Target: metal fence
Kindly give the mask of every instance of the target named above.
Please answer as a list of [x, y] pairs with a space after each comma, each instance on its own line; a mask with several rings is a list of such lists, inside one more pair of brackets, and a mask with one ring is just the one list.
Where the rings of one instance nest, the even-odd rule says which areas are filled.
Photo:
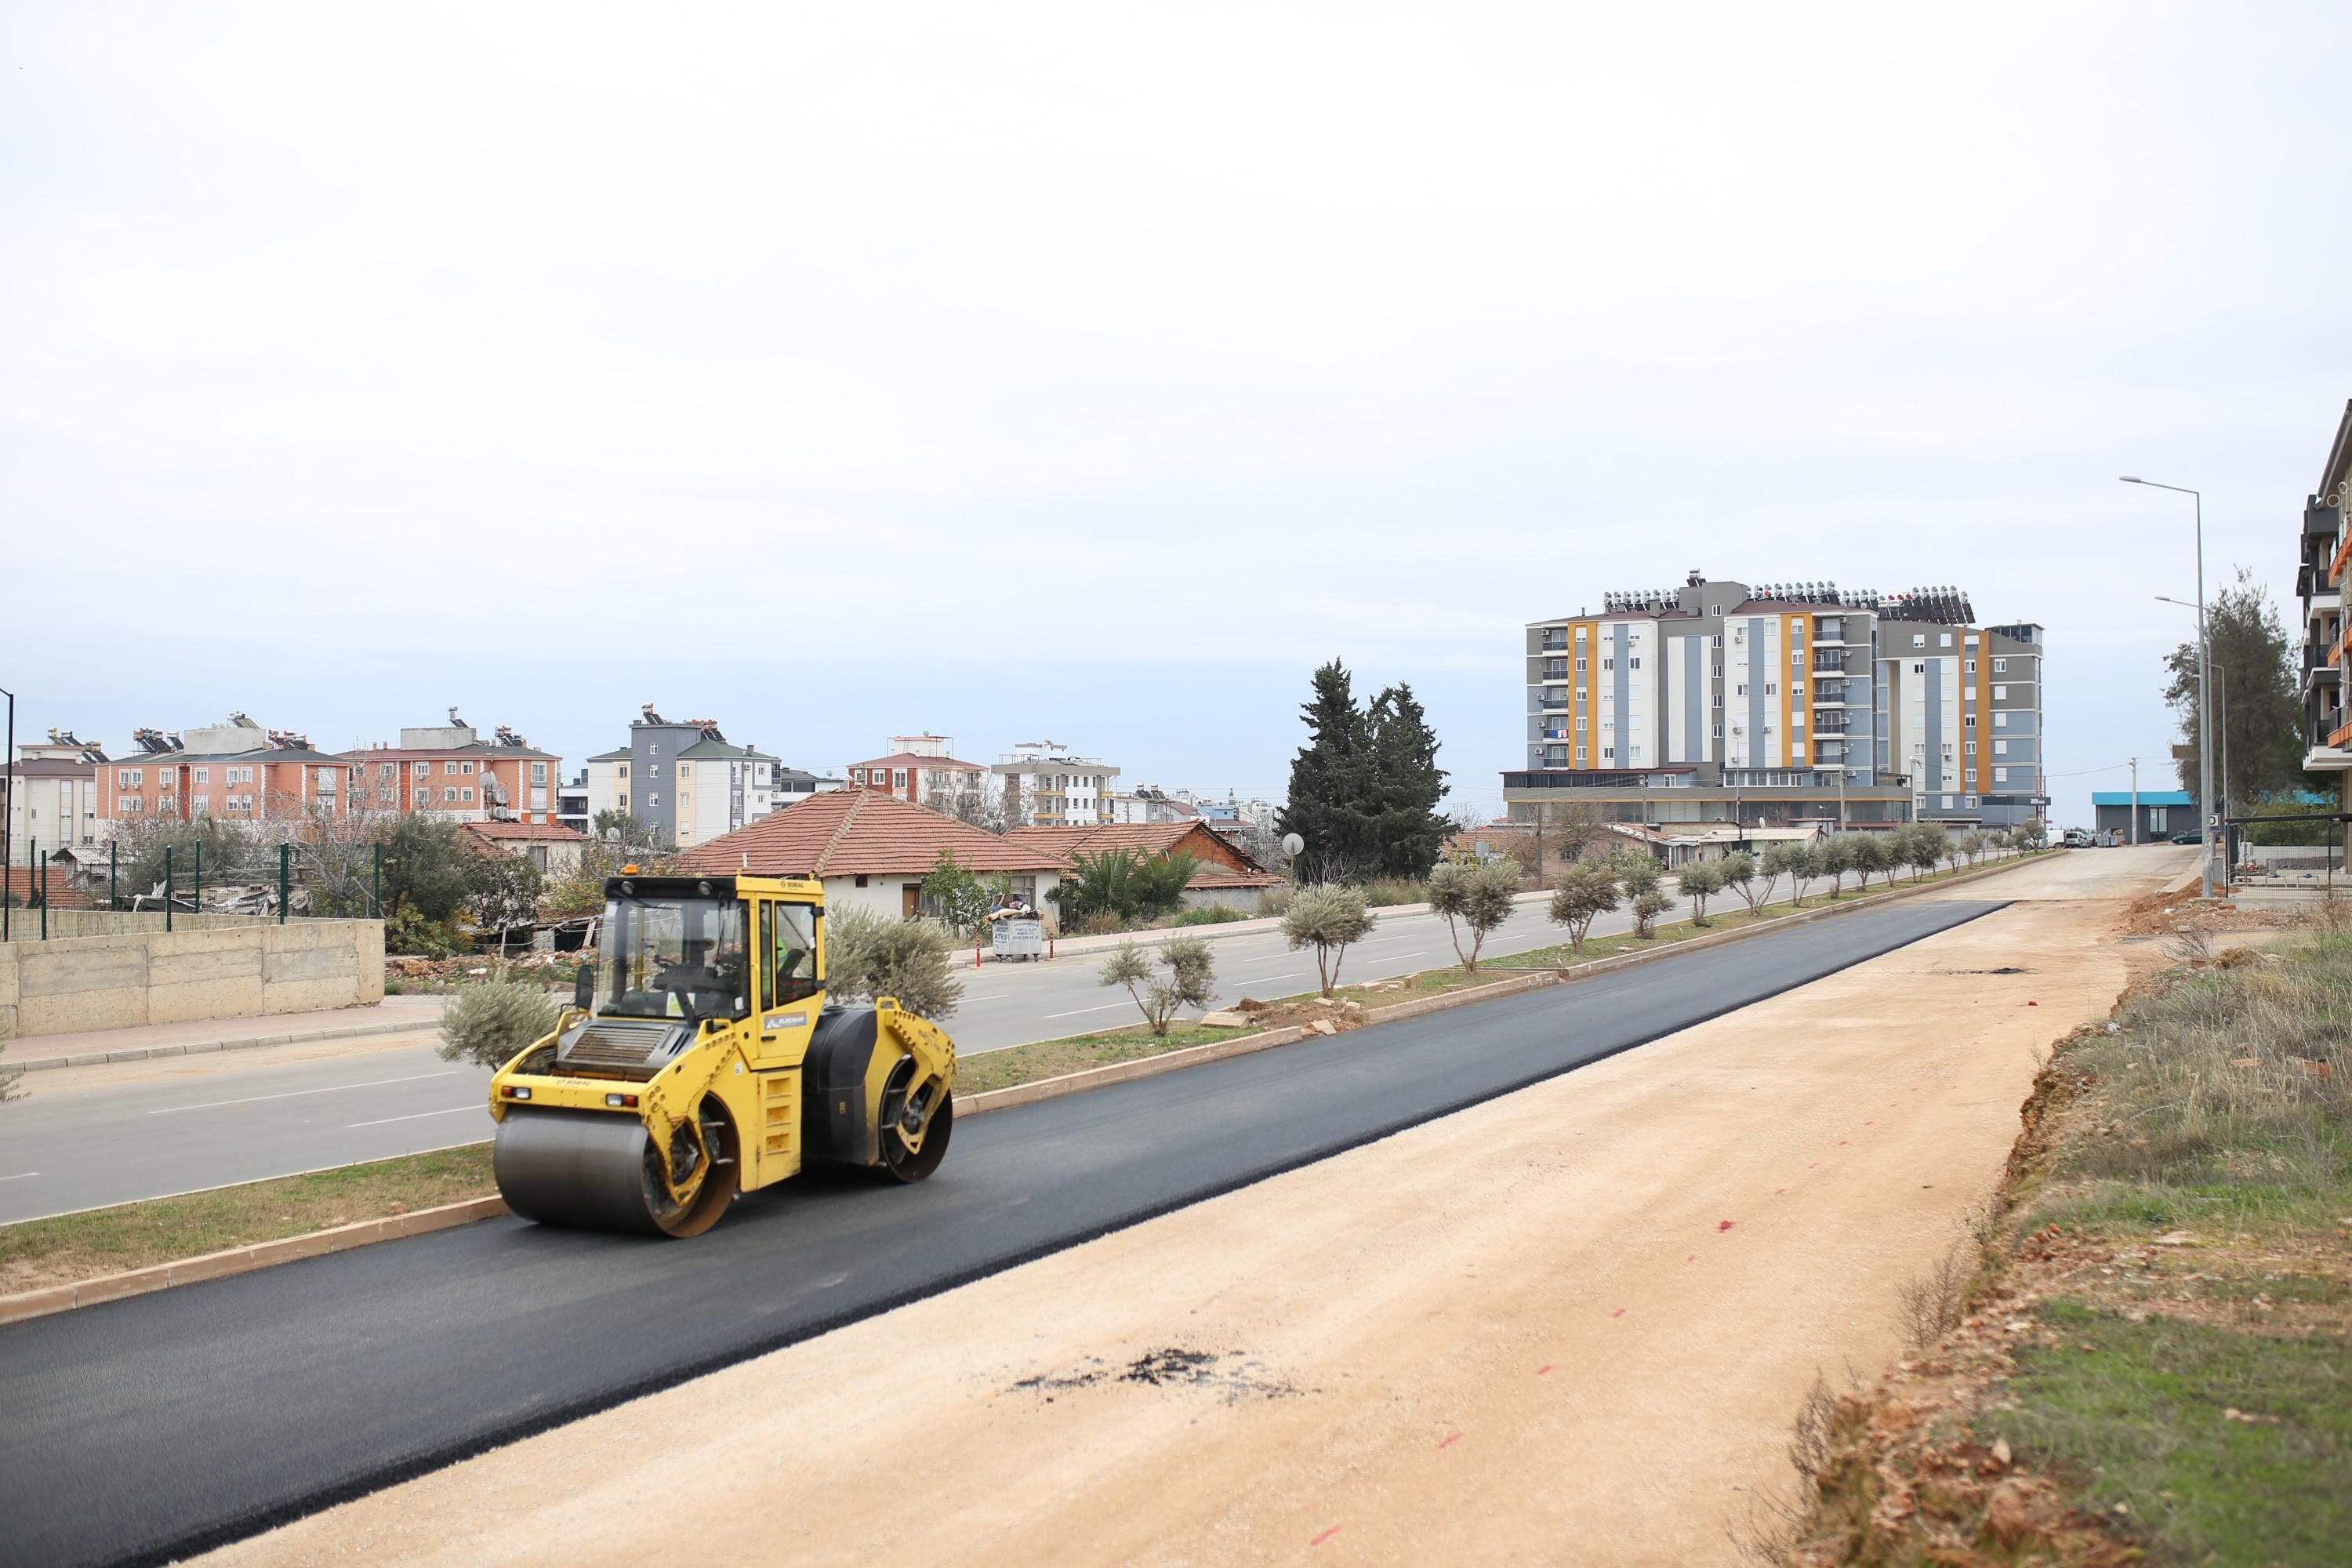
[[14, 845], [0, 880], [0, 942], [156, 930], [206, 929], [308, 918], [383, 918], [383, 848], [380, 843], [325, 846], [222, 832], [164, 844], [45, 847], [36, 838]]

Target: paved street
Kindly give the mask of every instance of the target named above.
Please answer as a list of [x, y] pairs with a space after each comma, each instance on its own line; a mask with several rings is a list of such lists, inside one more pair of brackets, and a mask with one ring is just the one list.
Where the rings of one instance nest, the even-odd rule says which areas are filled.
[[818, 1176], [748, 1198], [711, 1234], [683, 1245], [495, 1221], [18, 1323], [0, 1333], [0, 1517], [9, 1521], [12, 1554], [50, 1564], [156, 1560], [243, 1535], [314, 1508], [1529, 1085], [1967, 921], [1999, 905], [1957, 899], [1910, 901], [1534, 993], [1010, 1110], [965, 1123], [938, 1179], [909, 1188]]
[[[289, 1062], [268, 1049], [193, 1059], [183, 1079], [167, 1065], [137, 1063], [26, 1075], [31, 1096], [5, 1109], [6, 1140], [0, 1143], [0, 1223], [475, 1142], [490, 1135], [484, 1098], [488, 1070], [442, 1060], [422, 1035], [352, 1041], [349, 1051]], [[1102, 952], [1045, 963], [992, 964], [959, 973], [967, 994], [950, 1027], [965, 1055], [1116, 1026], [1138, 1017], [1126, 993], [1099, 985]], [[1277, 932], [1265, 931], [1213, 941], [1221, 999], [1294, 994], [1315, 984], [1312, 952], [1289, 952]], [[1344, 960], [1343, 980], [1406, 974], [1455, 962], [1444, 922], [1431, 914], [1391, 914]], [[1500, 960], [1560, 941], [1541, 900], [1530, 900], [1488, 940], [1483, 957]], [[1622, 911], [1596, 923], [1596, 933], [1631, 929]]]

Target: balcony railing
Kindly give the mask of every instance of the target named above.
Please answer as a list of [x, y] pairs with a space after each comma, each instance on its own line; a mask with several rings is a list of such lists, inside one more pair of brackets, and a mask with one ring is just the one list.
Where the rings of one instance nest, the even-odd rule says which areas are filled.
[[1565, 710], [1569, 705], [1569, 700], [1564, 690], [1547, 690], [1540, 699], [1540, 706], [1546, 710]]
[[1823, 657], [1817, 654], [1814, 661], [1809, 668], [1814, 674], [1847, 674], [1847, 668], [1843, 655], [1832, 657]]
[[2348, 561], [2352, 563], [2352, 528], [2347, 528], [2333, 555], [2327, 575], [2328, 584], [2332, 587], [2339, 585]]

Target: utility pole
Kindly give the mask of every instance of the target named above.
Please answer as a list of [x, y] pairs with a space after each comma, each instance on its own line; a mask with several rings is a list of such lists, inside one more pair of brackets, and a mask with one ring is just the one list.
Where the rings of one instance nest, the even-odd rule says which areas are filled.
[[2129, 819], [2129, 844], [2135, 847], [2138, 844], [2139, 803], [2137, 778], [2137, 757], [2130, 759], [2131, 779], [2131, 799]]
[[2201, 492], [2193, 489], [2168, 485], [2125, 475], [2122, 481], [2191, 495], [2194, 505], [2197, 585], [2196, 594], [2199, 627], [2200, 706], [2198, 739], [2200, 773], [2198, 809], [2200, 813], [2201, 896], [2209, 900], [2214, 896], [2213, 838], [2214, 807], [2212, 708], [2210, 691], [2210, 654], [2202, 566], [2201, 520]]
[[9, 837], [10, 826], [17, 802], [15, 769], [14, 717], [15, 694], [11, 691], [0, 691], [6, 698], [5, 752], [5, 810], [0, 810], [0, 943], [7, 940], [10, 906], [12, 902], [9, 870], [13, 847]]

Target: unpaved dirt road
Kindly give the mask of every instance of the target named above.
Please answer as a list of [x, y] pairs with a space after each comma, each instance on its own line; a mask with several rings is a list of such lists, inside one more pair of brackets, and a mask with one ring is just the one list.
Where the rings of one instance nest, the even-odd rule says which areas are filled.
[[2190, 851], [2076, 852], [1963, 890], [2028, 900], [1856, 968], [1544, 1084], [342, 1506], [217, 1553], [223, 1563], [642, 1562], [683, 1552], [713, 1562], [1199, 1563], [1237, 1562], [1728, 1563], [1751, 1489], [1786, 1489], [1786, 1425], [1815, 1370], [1877, 1369], [1897, 1352], [1896, 1290], [1945, 1250], [2001, 1168], [2040, 1046], [2105, 1011], [2141, 954], [2110, 934], [2119, 900], [2164, 885]]

